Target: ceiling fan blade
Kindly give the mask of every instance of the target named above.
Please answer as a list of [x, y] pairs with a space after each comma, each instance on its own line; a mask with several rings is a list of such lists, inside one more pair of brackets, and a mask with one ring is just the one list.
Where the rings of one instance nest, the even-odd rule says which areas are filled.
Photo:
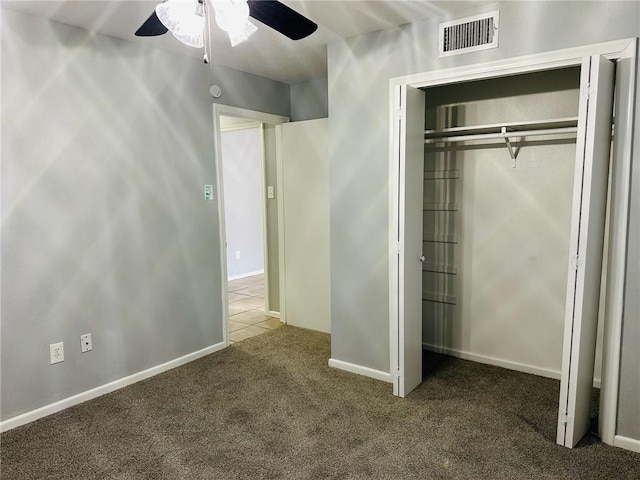
[[298, 40], [307, 37], [317, 30], [317, 24], [280, 2], [276, 0], [248, 0], [250, 16], [293, 40]]
[[162, 23], [157, 16], [155, 10], [134, 34], [137, 36], [145, 37], [152, 36], [156, 36], [165, 34], [169, 30]]

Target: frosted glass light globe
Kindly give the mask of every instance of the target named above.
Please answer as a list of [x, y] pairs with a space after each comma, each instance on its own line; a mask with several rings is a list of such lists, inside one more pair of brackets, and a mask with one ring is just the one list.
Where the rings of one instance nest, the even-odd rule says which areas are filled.
[[200, 48], [204, 47], [204, 33], [205, 21], [203, 7], [197, 0], [169, 0], [156, 6], [155, 11], [159, 19], [179, 41], [191, 47]]

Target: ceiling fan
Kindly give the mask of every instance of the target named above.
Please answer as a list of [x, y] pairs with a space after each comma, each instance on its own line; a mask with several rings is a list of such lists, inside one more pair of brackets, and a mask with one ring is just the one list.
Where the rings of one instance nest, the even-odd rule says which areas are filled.
[[[206, 47], [209, 22], [214, 15], [217, 26], [228, 33], [232, 47], [248, 39], [258, 28], [248, 19], [251, 17], [293, 40], [297, 40], [307, 37], [317, 30], [317, 24], [277, 0], [165, 0], [158, 5], [150, 16], [134, 34], [143, 37], [163, 35], [169, 31], [181, 42], [193, 47], [201, 48]], [[205, 48], [205, 62], [208, 62], [207, 53]]]

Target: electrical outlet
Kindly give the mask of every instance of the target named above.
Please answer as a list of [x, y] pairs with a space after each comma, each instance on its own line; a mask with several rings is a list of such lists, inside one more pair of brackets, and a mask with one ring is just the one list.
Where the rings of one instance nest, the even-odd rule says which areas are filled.
[[274, 199], [275, 197], [275, 193], [274, 186], [267, 186], [267, 198], [270, 199]]
[[81, 352], [84, 353], [92, 350], [92, 343], [91, 332], [80, 336], [81, 346]]
[[238, 260], [241, 258], [240, 251], [236, 251], [235, 253], [235, 257], [237, 261]]
[[50, 344], [50, 364], [54, 364], [64, 361], [64, 349], [63, 342], [57, 342], [59, 343]]

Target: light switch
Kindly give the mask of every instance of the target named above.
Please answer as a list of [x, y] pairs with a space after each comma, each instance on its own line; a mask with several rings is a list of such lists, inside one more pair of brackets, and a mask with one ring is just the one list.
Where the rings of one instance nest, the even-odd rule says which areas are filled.
[[275, 197], [275, 195], [274, 186], [267, 186], [267, 198], [270, 199], [274, 199]]
[[213, 200], [213, 185], [204, 185], [204, 196], [205, 200], [209, 201]]

